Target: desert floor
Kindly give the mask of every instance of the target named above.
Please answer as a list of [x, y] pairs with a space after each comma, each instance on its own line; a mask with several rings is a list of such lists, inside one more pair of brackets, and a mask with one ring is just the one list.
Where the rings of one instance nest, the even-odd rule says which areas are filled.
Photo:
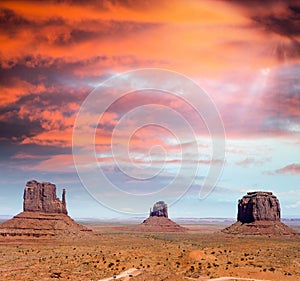
[[[0, 280], [94, 280], [116, 277], [123, 272], [132, 268], [139, 269], [131, 276], [123, 277], [117, 280], [141, 280], [154, 281], [167, 280], [171, 281], [184, 280], [205, 280], [227, 276], [264, 280], [300, 280], [300, 237], [296, 238], [282, 237], [278, 238], [270, 237], [230, 237], [218, 232], [225, 225], [184, 225], [190, 230], [186, 233], [135, 233], [130, 231], [131, 225], [127, 226], [111, 225], [90, 225], [96, 232], [102, 234], [92, 239], [84, 240], [75, 239], [69, 240], [54, 240], [35, 238], [28, 239], [6, 238], [0, 238]], [[247, 280], [245, 279], [223, 279], [217, 280]], [[299, 225], [294, 227], [299, 230]]]

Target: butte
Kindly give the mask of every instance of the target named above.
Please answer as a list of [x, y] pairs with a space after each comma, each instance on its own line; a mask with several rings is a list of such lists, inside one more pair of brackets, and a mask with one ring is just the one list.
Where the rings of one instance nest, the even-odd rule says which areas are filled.
[[47, 238], [54, 237], [75, 237], [77, 238], [95, 235], [91, 230], [77, 223], [68, 216], [66, 205], [66, 190], [63, 188], [62, 196], [62, 200], [56, 197], [56, 187], [54, 184], [47, 182], [39, 182], [32, 180], [27, 182], [24, 192], [23, 211], [9, 220], [0, 225], [0, 236], [21, 238], [28, 237], [42, 237]]
[[289, 236], [293, 235], [297, 235], [297, 232], [280, 221], [281, 214], [281, 210], [279, 201], [275, 195], [274, 196], [272, 192], [257, 191], [253, 192], [248, 192], [243, 198], [238, 201], [238, 209], [237, 222], [226, 228], [221, 231], [226, 234], [243, 235], [259, 235], [278, 236], [285, 235]]
[[185, 232], [186, 230], [187, 229], [177, 224], [168, 218], [168, 208], [167, 204], [163, 201], [159, 201], [154, 204], [152, 210], [150, 207], [150, 212], [149, 217], [145, 220], [138, 226], [138, 230], [140, 231], [151, 232]]

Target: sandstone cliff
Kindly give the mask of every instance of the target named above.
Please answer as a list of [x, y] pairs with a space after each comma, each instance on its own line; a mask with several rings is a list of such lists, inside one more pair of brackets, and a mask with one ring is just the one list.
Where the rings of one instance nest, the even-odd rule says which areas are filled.
[[276, 196], [271, 193], [273, 192], [265, 192], [258, 191], [254, 192], [248, 192], [243, 198], [238, 201], [238, 215], [237, 220], [243, 223], [248, 223], [256, 221], [280, 221], [280, 205], [279, 201]]
[[63, 189], [62, 200], [59, 200], [56, 196], [56, 187], [53, 183], [44, 182], [40, 183], [34, 180], [27, 182], [24, 191], [23, 205], [24, 211], [15, 216], [11, 219], [5, 222], [0, 225], [0, 236], [7, 237], [16, 237], [20, 238], [33, 237], [37, 238], [42, 237], [47, 238], [51, 237], [56, 238], [68, 238], [72, 237], [81, 238], [90, 237], [95, 235], [90, 229], [77, 223], [67, 215], [65, 192]]
[[230, 226], [222, 230], [222, 232], [227, 234], [248, 235], [266, 235], [270, 236], [275, 235], [295, 235], [298, 233], [292, 229], [284, 224], [280, 220], [280, 205], [279, 201], [275, 195], [271, 192], [259, 191], [249, 192], [242, 199], [238, 200], [238, 209], [237, 222]]
[[60, 213], [67, 214], [65, 194], [67, 192], [63, 188], [62, 200], [56, 197], [56, 185], [48, 182], [42, 182], [42, 183], [32, 180], [27, 182], [25, 188], [24, 193], [24, 197], [23, 210], [26, 212], [39, 212], [56, 213]]

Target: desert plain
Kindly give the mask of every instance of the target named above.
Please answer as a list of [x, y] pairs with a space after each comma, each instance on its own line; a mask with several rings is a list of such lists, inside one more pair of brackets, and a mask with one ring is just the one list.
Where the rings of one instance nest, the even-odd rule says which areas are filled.
[[[145, 280], [154, 281], [167, 280], [171, 281], [188, 280], [284, 280], [300, 280], [300, 256], [299, 252], [300, 240], [300, 235], [286, 237], [256, 236], [239, 236], [227, 235], [219, 231], [227, 225], [223, 223], [186, 224], [187, 231], [182, 233], [134, 232], [135, 224], [125, 225], [121, 223], [85, 223], [97, 234], [88, 238], [30, 238], [4, 237], [0, 238], [0, 280], [88, 280]], [[130, 269], [136, 269], [134, 274], [127, 274], [125, 278], [118, 275]], [[299, 232], [300, 224], [297, 220], [290, 225]]]

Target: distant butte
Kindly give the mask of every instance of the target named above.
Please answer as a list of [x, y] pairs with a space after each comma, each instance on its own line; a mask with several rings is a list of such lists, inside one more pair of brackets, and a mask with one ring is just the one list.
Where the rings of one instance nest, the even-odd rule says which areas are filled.
[[150, 208], [150, 212], [149, 216], [152, 217], [164, 217], [168, 218], [168, 208], [167, 204], [163, 201], [157, 201], [153, 206], [153, 208]]
[[159, 201], [154, 204], [154, 205], [152, 209], [150, 209], [150, 212], [149, 217], [140, 224], [137, 230], [139, 231], [152, 232], [185, 232], [186, 228], [182, 227], [174, 222], [168, 218], [168, 208], [167, 204], [163, 201]]
[[63, 188], [62, 200], [56, 197], [56, 187], [54, 184], [47, 182], [39, 182], [32, 180], [27, 182], [24, 191], [23, 211], [9, 220], [0, 225], [0, 236], [11, 237], [68, 237], [72, 236], [79, 237], [89, 235], [94, 235], [92, 231], [85, 227], [77, 223], [66, 214], [68, 214], [66, 206], [66, 190]]
[[271, 192], [259, 191], [254, 192], [248, 192], [242, 199], [238, 200], [238, 209], [237, 222], [230, 226], [222, 230], [222, 232], [227, 234], [246, 235], [267, 235], [271, 236], [286, 235], [294, 235], [298, 233], [280, 221], [281, 213], [280, 205], [279, 201], [275, 195]]

